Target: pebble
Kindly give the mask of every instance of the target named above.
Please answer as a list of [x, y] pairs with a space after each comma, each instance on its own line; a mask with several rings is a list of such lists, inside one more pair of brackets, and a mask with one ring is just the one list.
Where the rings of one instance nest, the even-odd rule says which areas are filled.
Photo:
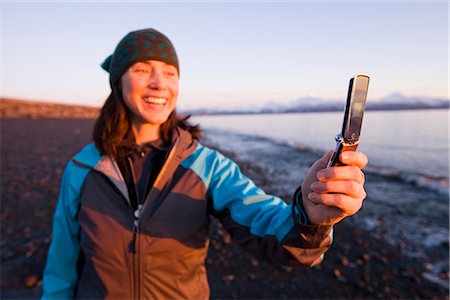
[[259, 261], [256, 259], [252, 258], [251, 261], [251, 265], [254, 267], [258, 267], [259, 265]]
[[341, 258], [341, 265], [345, 267], [347, 267], [349, 264], [349, 260], [348, 258], [344, 256], [344, 257]]
[[335, 268], [333, 272], [334, 276], [337, 278], [341, 277], [341, 275], [342, 275], [340, 270], [336, 268]]
[[229, 275], [225, 275], [222, 277], [223, 281], [227, 282], [232, 281], [235, 279], [235, 275], [231, 274], [227, 274]]
[[34, 286], [38, 283], [38, 277], [35, 275], [31, 275], [26, 278], [24, 282], [26, 287], [29, 288], [33, 287]]
[[230, 244], [232, 241], [231, 236], [228, 234], [224, 234], [222, 237], [222, 241], [226, 244]]

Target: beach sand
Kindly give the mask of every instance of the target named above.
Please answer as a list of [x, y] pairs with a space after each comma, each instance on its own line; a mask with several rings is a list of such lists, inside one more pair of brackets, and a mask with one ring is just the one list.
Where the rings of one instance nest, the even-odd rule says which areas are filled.
[[[335, 226], [333, 243], [321, 266], [296, 268], [277, 266], [257, 260], [234, 244], [218, 222], [212, 221], [210, 250], [207, 259], [207, 266], [212, 298], [237, 299], [345, 299], [359, 298], [372, 299], [448, 299], [449, 257], [448, 228], [448, 197], [403, 181], [373, 172], [369, 168], [366, 172], [366, 188], [368, 196], [362, 209], [357, 215], [343, 221]], [[18, 119], [1, 121], [1, 299], [40, 298], [42, 283], [42, 273], [51, 237], [51, 225], [58, 194], [60, 178], [67, 161], [89, 141], [94, 120], [37, 120]], [[206, 131], [203, 143], [220, 151], [238, 162], [243, 172], [268, 193], [279, 196], [289, 202], [293, 192], [303, 178], [308, 168], [321, 154], [264, 139], [214, 131]]]

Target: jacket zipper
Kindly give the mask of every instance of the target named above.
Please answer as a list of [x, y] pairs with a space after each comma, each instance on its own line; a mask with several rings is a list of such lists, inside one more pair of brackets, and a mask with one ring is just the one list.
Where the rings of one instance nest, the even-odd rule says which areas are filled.
[[[135, 190], [136, 197], [136, 201], [138, 204], [138, 208], [134, 211], [133, 216], [134, 217], [133, 224], [133, 235], [129, 250], [132, 254], [132, 265], [133, 271], [132, 273], [134, 278], [132, 280], [134, 285], [133, 292], [134, 292], [133, 299], [140, 299], [140, 275], [139, 277], [141, 267], [140, 263], [141, 259], [140, 258], [139, 248], [140, 243], [139, 232], [140, 219], [144, 207], [144, 203], [141, 203], [137, 187], [136, 178], [131, 158], [127, 156], [127, 162], [132, 174], [133, 183]], [[168, 158], [172, 152], [173, 148], [173, 144], [168, 151], [165, 158], [164, 157], [164, 162], [155, 181], [156, 182], [161, 175], [161, 171], [167, 163]], [[138, 247], [135, 247], [137, 243]], [[147, 181], [146, 185], [149, 183]]]
[[[140, 265], [139, 267], [140, 261], [139, 248], [140, 247], [136, 247], [136, 241], [139, 237], [139, 223], [142, 212], [143, 206], [139, 200], [139, 196], [136, 184], [136, 179], [133, 166], [131, 159], [127, 156], [127, 161], [130, 168], [132, 174], [133, 184], [135, 189], [136, 201], [138, 205], [137, 209], [133, 212], [133, 224], [132, 235], [133, 233], [132, 240], [130, 246], [130, 251], [132, 254], [133, 281], [134, 299], [140, 299], [140, 275], [139, 277], [140, 269]], [[137, 245], [139, 246], [139, 241]]]

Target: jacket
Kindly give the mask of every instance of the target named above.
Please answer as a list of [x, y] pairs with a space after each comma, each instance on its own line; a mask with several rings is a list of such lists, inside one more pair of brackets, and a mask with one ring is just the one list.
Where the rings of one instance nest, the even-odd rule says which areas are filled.
[[167, 157], [142, 207], [136, 211], [132, 209], [126, 185], [116, 162], [110, 157], [102, 156], [93, 144], [88, 145], [72, 158], [63, 174], [53, 225], [53, 232], [43, 279], [43, 299], [60, 298], [167, 299], [208, 299], [209, 293], [205, 264], [209, 240], [209, 227], [211, 216], [219, 219], [234, 241], [259, 257], [275, 263], [290, 265], [306, 264], [311, 265], [319, 263], [332, 242], [332, 231], [330, 226], [305, 225], [300, 223], [295, 209], [279, 198], [265, 193], [243, 174], [235, 163], [217, 151], [210, 149], [193, 139], [188, 132], [178, 129]]

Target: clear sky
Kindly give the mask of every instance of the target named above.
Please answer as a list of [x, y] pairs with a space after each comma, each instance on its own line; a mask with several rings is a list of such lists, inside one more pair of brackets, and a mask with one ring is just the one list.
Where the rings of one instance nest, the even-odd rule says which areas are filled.
[[108, 74], [100, 68], [100, 64], [113, 50], [122, 37], [132, 30], [152, 27], [165, 33], [174, 43], [180, 62], [180, 105], [185, 108], [246, 106], [274, 101], [284, 103], [306, 96], [314, 96], [327, 99], [345, 98], [349, 78], [356, 73], [368, 73], [372, 78], [368, 98], [375, 100], [395, 92], [400, 92], [409, 96], [428, 96], [448, 99], [448, 1], [434, 2], [174, 2], [33, 2], [1, 1], [1, 95], [7, 97], [101, 106], [109, 93]]

